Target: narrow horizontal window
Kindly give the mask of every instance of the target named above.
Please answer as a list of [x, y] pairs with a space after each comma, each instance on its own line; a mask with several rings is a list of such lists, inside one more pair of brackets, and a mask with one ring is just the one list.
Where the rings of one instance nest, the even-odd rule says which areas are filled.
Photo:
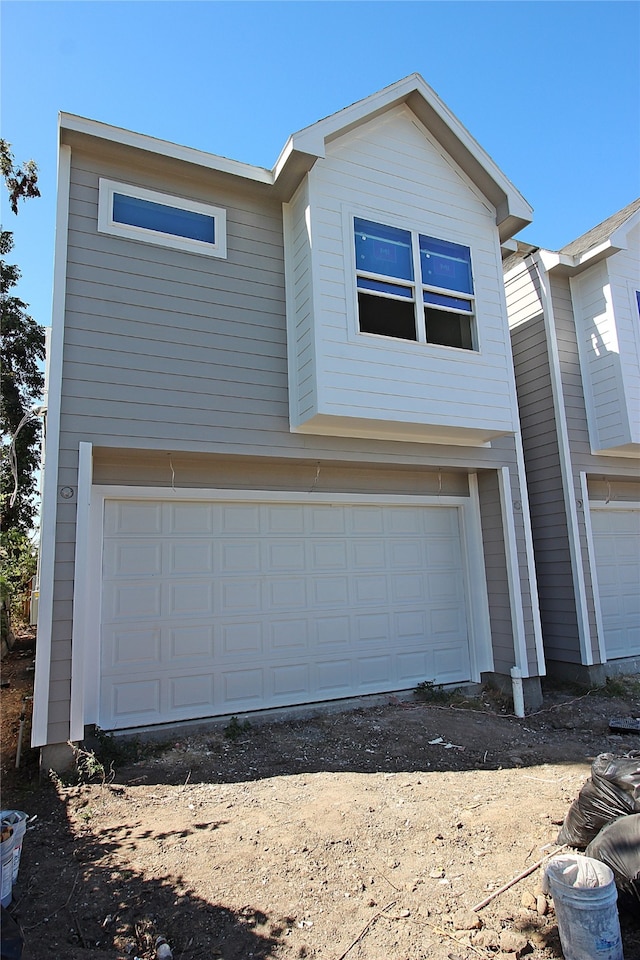
[[210, 216], [118, 193], [113, 194], [113, 218], [115, 222], [129, 225], [213, 244], [215, 243], [215, 218]]
[[100, 178], [99, 188], [98, 232], [108, 233], [121, 237], [203, 255], [226, 258], [226, 210], [205, 203], [169, 195]]

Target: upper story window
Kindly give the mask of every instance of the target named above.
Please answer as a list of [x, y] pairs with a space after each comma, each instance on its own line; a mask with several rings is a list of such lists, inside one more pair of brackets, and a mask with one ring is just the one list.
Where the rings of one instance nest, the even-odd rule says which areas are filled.
[[205, 255], [226, 258], [226, 210], [206, 204], [100, 178], [99, 190], [98, 228], [100, 232]]
[[417, 232], [388, 226], [359, 218], [354, 218], [354, 228], [359, 322], [360, 332], [426, 343], [474, 350], [474, 299], [470, 249], [463, 245], [426, 236]]

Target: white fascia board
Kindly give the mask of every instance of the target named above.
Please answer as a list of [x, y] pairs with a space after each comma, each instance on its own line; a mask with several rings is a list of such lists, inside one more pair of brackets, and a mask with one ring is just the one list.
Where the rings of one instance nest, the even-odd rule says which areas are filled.
[[[332, 115], [293, 134], [292, 139], [295, 149], [312, 154], [323, 155], [324, 144], [396, 105], [407, 102], [412, 95], [419, 95], [427, 106], [452, 133], [460, 153], [465, 153], [473, 163], [479, 165], [504, 198], [498, 216], [499, 221], [512, 217], [528, 223], [532, 220], [532, 208], [512, 183], [502, 172], [492, 159], [419, 74], [415, 73]], [[451, 155], [469, 175], [468, 165], [455, 154], [459, 151], [454, 150]]]
[[60, 131], [68, 130], [127, 146], [190, 163], [206, 168], [272, 186], [274, 180], [273, 173], [267, 169], [237, 161], [196, 149], [183, 146], [166, 141], [67, 113], [60, 113]]
[[612, 246], [618, 249], [627, 249], [628, 245], [628, 233], [640, 223], [640, 210], [637, 210], [622, 224], [612, 233], [609, 239]]

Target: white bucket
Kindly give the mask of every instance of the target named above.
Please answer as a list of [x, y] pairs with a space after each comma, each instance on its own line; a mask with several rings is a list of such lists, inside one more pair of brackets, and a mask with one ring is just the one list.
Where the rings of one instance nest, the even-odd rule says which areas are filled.
[[2, 832], [8, 834], [7, 838], [0, 841], [0, 902], [3, 907], [8, 907], [12, 899], [13, 869], [13, 849], [14, 845], [13, 828], [9, 825], [2, 823]]
[[606, 864], [594, 859], [578, 855], [562, 855], [551, 860], [546, 867], [545, 876], [547, 888], [553, 897], [560, 938], [565, 960], [624, 960], [617, 905], [617, 892], [612, 871]]
[[13, 829], [13, 864], [12, 871], [13, 883], [15, 883], [18, 874], [23, 843], [28, 815], [22, 811], [14, 810], [4, 810], [0, 812], [0, 819], [3, 824], [9, 823]]

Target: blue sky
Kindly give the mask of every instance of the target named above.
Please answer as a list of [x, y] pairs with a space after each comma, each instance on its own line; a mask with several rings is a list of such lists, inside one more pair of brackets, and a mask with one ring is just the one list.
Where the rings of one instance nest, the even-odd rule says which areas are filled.
[[3, 201], [2, 224], [15, 232], [14, 259], [24, 274], [18, 291], [39, 323], [50, 323], [55, 209], [57, 113], [61, 110], [265, 167], [272, 167], [289, 134], [415, 71], [422, 75], [534, 207], [534, 222], [519, 238], [556, 250], [631, 201], [640, 193], [640, 7], [636, 2], [482, 2], [402, 2], [342, 2], [335, 0], [320, 2], [207, 2], [139, 0], [135, 2], [51, 2], [1, 0], [1, 135], [12, 143], [17, 160], [36, 159], [43, 198], [23, 204], [16, 219]]

